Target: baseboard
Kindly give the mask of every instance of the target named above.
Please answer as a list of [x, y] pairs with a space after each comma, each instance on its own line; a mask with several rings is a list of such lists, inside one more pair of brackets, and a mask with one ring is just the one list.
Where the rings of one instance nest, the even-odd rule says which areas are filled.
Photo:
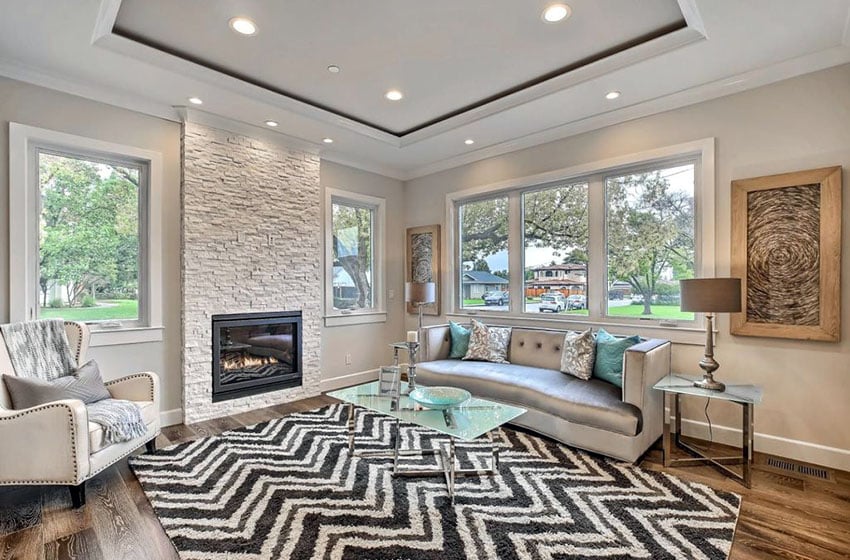
[[183, 424], [183, 412], [182, 408], [178, 408], [170, 410], [161, 411], [160, 416], [160, 422], [162, 427]]
[[[764, 453], [846, 471], [850, 471], [850, 450], [838, 448], [756, 432], [754, 436], [754, 450]], [[742, 443], [742, 429], [727, 426], [712, 424], [713, 441], [723, 444], [740, 447]], [[709, 439], [709, 423], [682, 418], [682, 429], [683, 435], [689, 436], [705, 440]]]
[[325, 392], [377, 380], [378, 376], [378, 369], [368, 370], [331, 378], [321, 380], [320, 385], [320, 391]]

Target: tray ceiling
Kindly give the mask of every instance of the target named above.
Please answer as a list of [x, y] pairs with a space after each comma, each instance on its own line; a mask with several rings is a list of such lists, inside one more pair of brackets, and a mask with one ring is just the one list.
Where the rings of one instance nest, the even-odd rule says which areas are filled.
[[[550, 2], [505, 0], [443, 0], [431, 2], [368, 0], [345, 2], [329, 0], [299, 0], [284, 2], [209, 0], [123, 0], [112, 31], [121, 36], [288, 97], [397, 136], [409, 134], [686, 27], [685, 19], [676, 0], [643, 0], [631, 3], [620, 0], [570, 0], [571, 16], [557, 23], [545, 23], [540, 15]], [[246, 15], [257, 24], [257, 34], [241, 36], [228, 27], [230, 18]], [[385, 91], [399, 89], [405, 97], [396, 103], [383, 98]], [[342, 69], [337, 74], [327, 71], [330, 64]]]

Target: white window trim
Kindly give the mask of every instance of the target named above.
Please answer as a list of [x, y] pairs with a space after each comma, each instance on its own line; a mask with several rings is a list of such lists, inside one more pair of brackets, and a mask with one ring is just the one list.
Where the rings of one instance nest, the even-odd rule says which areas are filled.
[[[468, 310], [460, 306], [457, 256], [459, 250], [457, 234], [458, 204], [504, 193], [509, 197], [509, 220], [508, 257], [510, 270], [523, 270], [524, 252], [510, 249], [522, 246], [522, 228], [520, 222], [521, 191], [534, 189], [553, 183], [560, 183], [618, 171], [632, 167], [644, 167], [690, 157], [697, 158], [694, 195], [697, 211], [695, 217], [696, 242], [698, 249], [695, 273], [697, 277], [714, 277], [715, 271], [715, 139], [712, 137], [578, 165], [534, 175], [516, 178], [446, 194], [446, 232], [443, 249], [447, 257], [448, 265], [443, 274], [444, 285], [452, 287], [446, 292], [450, 317], [469, 319], [476, 316], [492, 321], [515, 322], [569, 328], [603, 327], [617, 334], [643, 331], [646, 335], [666, 338], [678, 343], [703, 344], [702, 314], [697, 314], [694, 321], [676, 326], [664, 324], [657, 320], [653, 321], [605, 316], [602, 309], [592, 309], [589, 317], [569, 315], [541, 318], [522, 311], [524, 284], [511, 283], [509, 311]], [[598, 243], [605, 244], [605, 216], [595, 215], [604, 205], [594, 204], [593, 196], [604, 196], [603, 190], [590, 188], [590, 229], [597, 228], [597, 235], [591, 235], [589, 254], [604, 254]], [[604, 278], [606, 264], [595, 258], [588, 270], [589, 277]], [[588, 285], [588, 292], [595, 291], [598, 287]]]
[[91, 346], [101, 346], [161, 341], [163, 337], [162, 314], [162, 227], [161, 219], [162, 157], [160, 153], [144, 149], [11, 122], [9, 128], [10, 277], [9, 282], [10, 306], [10, 321], [15, 322], [28, 320], [34, 317], [38, 300], [33, 286], [37, 285], [37, 259], [38, 237], [37, 216], [39, 196], [38, 168], [35, 158], [36, 147], [50, 147], [61, 151], [99, 154], [107, 158], [116, 156], [137, 160], [146, 165], [149, 171], [148, 194], [145, 204], [147, 213], [146, 238], [139, 241], [145, 244], [146, 262], [141, 263], [145, 280], [139, 289], [145, 290], [146, 324], [115, 328], [92, 329]]
[[[325, 188], [324, 212], [325, 250], [324, 267], [324, 320], [327, 327], [386, 322], [387, 316], [384, 292], [386, 284], [385, 279], [385, 269], [386, 203], [385, 199], [333, 188]], [[333, 277], [333, 241], [332, 206], [335, 201], [356, 205], [370, 207], [374, 210], [373, 235], [373, 289], [374, 305], [371, 309], [355, 311], [334, 310], [332, 285]]]

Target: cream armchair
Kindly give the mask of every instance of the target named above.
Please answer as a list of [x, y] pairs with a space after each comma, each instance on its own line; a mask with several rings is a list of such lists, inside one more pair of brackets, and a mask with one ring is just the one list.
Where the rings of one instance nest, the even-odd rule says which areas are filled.
[[[14, 411], [4, 383], [0, 382], [0, 485], [67, 485], [71, 492], [73, 507], [78, 508], [85, 504], [85, 482], [103, 470], [145, 445], [152, 453], [155, 449], [155, 438], [160, 432], [160, 406], [158, 377], [155, 373], [141, 372], [104, 383], [114, 398], [132, 401], [139, 405], [146, 425], [145, 435], [130, 441], [106, 445], [101, 427], [89, 421], [85, 406], [80, 400], [63, 400]], [[83, 363], [89, 346], [90, 332], [84, 323], [65, 322], [65, 330], [77, 363]], [[0, 373], [15, 375], [5, 343], [0, 339]]]

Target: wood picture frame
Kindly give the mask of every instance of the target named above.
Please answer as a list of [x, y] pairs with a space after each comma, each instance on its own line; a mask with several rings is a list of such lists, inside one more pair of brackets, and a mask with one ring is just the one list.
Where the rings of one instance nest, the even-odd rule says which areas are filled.
[[736, 335], [826, 341], [840, 341], [840, 298], [842, 206], [842, 168], [838, 166], [733, 181], [731, 197], [731, 274], [742, 281], [742, 312], [732, 314], [730, 332]]
[[[406, 255], [405, 278], [406, 282], [435, 282], [435, 303], [421, 306], [423, 314], [432, 315], [439, 315], [441, 307], [441, 231], [440, 224], [426, 226], [414, 227], [406, 229]], [[418, 308], [410, 303], [406, 303], [407, 313], [418, 314]]]

